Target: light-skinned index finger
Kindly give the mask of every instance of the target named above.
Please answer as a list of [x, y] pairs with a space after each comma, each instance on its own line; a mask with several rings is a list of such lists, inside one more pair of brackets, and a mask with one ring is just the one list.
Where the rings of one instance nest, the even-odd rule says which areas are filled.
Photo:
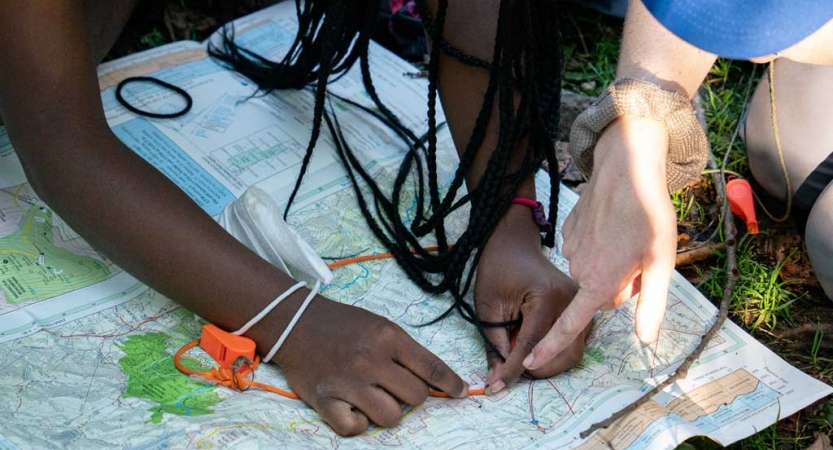
[[544, 338], [539, 342], [523, 362], [524, 367], [529, 370], [536, 370], [554, 358], [571, 344], [582, 332], [591, 321], [598, 310], [597, 302], [587, 290], [580, 288], [573, 300], [560, 316]]
[[423, 347], [409, 336], [401, 342], [405, 345], [400, 345], [397, 350], [396, 361], [423, 380], [430, 386], [434, 387], [456, 398], [462, 398], [467, 396], [469, 386], [449, 367], [438, 357]]
[[644, 343], [652, 343], [657, 339], [663, 320], [666, 311], [669, 286], [674, 267], [673, 262], [658, 261], [644, 267], [641, 278], [641, 288], [635, 312], [635, 329], [640, 340]]

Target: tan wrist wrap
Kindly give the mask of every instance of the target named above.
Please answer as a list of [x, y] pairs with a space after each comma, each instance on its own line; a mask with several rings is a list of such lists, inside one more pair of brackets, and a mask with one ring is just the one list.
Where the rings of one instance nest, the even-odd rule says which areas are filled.
[[680, 189], [699, 176], [708, 159], [709, 153], [709, 144], [704, 131], [698, 121], [690, 99], [677, 92], [664, 90], [655, 84], [645, 81], [630, 79], [619, 79], [610, 85], [600, 97], [586, 110], [577, 117], [571, 129], [570, 140], [570, 151], [577, 166], [587, 178], [592, 173], [594, 148], [602, 132], [612, 121], [624, 114], [657, 120], [665, 124], [669, 137], [666, 180], [669, 193]]

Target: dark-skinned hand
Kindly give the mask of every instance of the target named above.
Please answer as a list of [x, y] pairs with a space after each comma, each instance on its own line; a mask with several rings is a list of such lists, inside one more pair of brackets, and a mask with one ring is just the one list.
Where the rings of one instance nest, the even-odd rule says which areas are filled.
[[328, 300], [319, 296], [313, 301], [273, 360], [284, 371], [291, 389], [320, 414], [335, 432], [341, 435], [356, 435], [365, 431], [371, 422], [383, 427], [396, 426], [404, 413], [399, 402], [415, 406], [426, 401], [429, 388], [443, 391], [456, 398], [467, 396], [468, 385], [441, 360], [419, 344], [397, 325], [389, 320], [363, 309]]
[[[493, 394], [514, 383], [525, 371], [522, 362], [540, 340], [545, 336], [561, 313], [569, 304], [577, 290], [575, 283], [552, 264], [543, 253], [538, 226], [533, 220], [530, 208], [513, 204], [489, 241], [479, 264], [474, 294], [477, 313], [481, 320], [493, 322], [509, 321], [518, 319], [522, 321], [512, 349], [510, 331], [505, 328], [486, 328], [486, 334], [505, 358], [505, 362], [487, 348], [487, 354], [490, 370], [486, 380], [488, 394]], [[581, 339], [576, 340], [545, 365], [527, 373], [532, 377], [541, 378], [552, 376], [576, 366], [582, 358], [586, 337], [591, 327], [587, 325]]]

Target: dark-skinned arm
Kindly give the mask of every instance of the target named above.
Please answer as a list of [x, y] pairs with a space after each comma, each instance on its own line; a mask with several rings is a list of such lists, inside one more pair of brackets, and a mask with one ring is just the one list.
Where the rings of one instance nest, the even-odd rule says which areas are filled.
[[[235, 330], [295, 282], [232, 238], [169, 180], [122, 144], [109, 129], [104, 118], [96, 74], [95, 42], [91, 41], [85, 2], [36, 0], [17, 2], [0, 0], [0, 113], [34, 190], [76, 231], [115, 262], [148, 285], [222, 328]], [[467, 385], [442, 362], [393, 323], [362, 309], [316, 297], [274, 359], [285, 371], [291, 388], [310, 405], [340, 434], [358, 434], [366, 429], [370, 420], [385, 427], [397, 423], [402, 413], [398, 400], [414, 405], [424, 402], [430, 385], [458, 397], [465, 395]], [[266, 353], [309, 292], [305, 288], [289, 298], [248, 333]]]
[[[220, 227], [168, 179], [121, 143], [109, 129], [104, 118], [96, 73], [96, 64], [83, 11], [73, 2], [32, 1], [6, 6], [0, 16], [0, 110], [12, 142], [26, 170], [28, 179], [39, 196], [89, 242], [130, 273], [159, 291], [221, 327], [231, 329], [240, 326], [279, 293], [295, 282], [240, 244]], [[272, 316], [272, 326], [280, 329], [291, 313], [288, 307]], [[264, 344], [273, 332], [254, 335]]]
[[[495, 393], [515, 382], [524, 372], [523, 360], [544, 336], [570, 302], [576, 291], [575, 284], [542, 254], [539, 229], [528, 206], [512, 205], [497, 226], [485, 249], [478, 268], [474, 294], [476, 309], [481, 320], [496, 322], [523, 319], [513, 349], [508, 329], [502, 328], [485, 329], [486, 334], [506, 359], [505, 364], [499, 356], [487, 351], [490, 371], [486, 379], [488, 394]], [[488, 70], [466, 65], [441, 51], [439, 89], [447, 121], [458, 153], [462, 154], [468, 142], [489, 81]], [[466, 52], [483, 60], [490, 61], [493, 51], [500, 0], [478, 0], [475, 5], [464, 2], [450, 2], [445, 35], [448, 40]], [[498, 109], [495, 103], [482, 146], [467, 175], [467, 186], [471, 189], [476, 187], [497, 145], [499, 124]], [[581, 361], [585, 339], [577, 339], [561, 355], [528, 373], [536, 377], [548, 377], [572, 368]], [[535, 178], [530, 177], [522, 185], [516, 195], [536, 199]], [[518, 167], [523, 153], [519, 151], [510, 162]], [[471, 14], [472, 10], [494, 12], [494, 14]], [[529, 144], [524, 140], [519, 143], [520, 148]], [[429, 4], [436, 9], [436, 1]]]

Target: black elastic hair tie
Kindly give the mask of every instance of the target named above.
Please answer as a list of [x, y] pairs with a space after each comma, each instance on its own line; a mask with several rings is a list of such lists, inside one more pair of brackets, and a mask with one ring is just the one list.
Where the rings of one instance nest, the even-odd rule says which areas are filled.
[[[167, 119], [180, 117], [188, 113], [191, 109], [193, 105], [193, 99], [185, 90], [181, 88], [156, 78], [145, 76], [127, 77], [119, 83], [116, 88], [115, 95], [120, 104], [130, 111], [138, 115], [152, 118]], [[186, 105], [182, 110], [172, 113], [163, 114], [150, 112], [141, 110], [135, 107], [125, 100], [122, 94], [122, 89], [128, 84], [134, 82], [147, 82], [152, 83], [175, 92], [182, 97], [186, 101]]]

